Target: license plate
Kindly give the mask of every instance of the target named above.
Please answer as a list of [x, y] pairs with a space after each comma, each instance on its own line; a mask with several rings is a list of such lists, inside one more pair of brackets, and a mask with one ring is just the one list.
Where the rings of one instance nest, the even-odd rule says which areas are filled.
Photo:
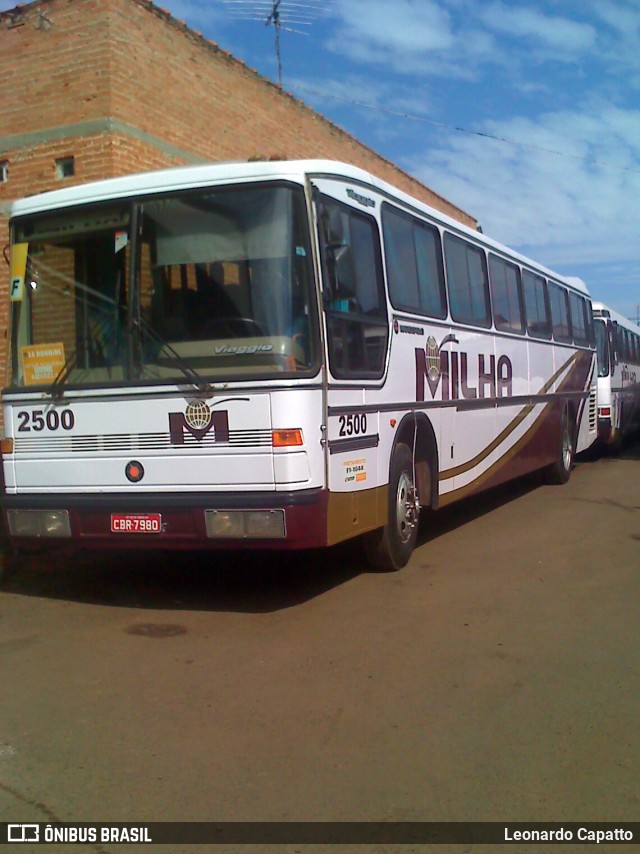
[[111, 514], [111, 533], [132, 533], [149, 534], [160, 533], [162, 530], [162, 523], [161, 514], [152, 513], [146, 514], [139, 513], [137, 514]]

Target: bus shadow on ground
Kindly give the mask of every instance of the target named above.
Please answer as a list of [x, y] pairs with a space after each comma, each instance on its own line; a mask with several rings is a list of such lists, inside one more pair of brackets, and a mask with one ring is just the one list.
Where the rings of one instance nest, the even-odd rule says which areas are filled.
[[629, 441], [625, 443], [619, 453], [615, 455], [609, 455], [608, 460], [632, 461], [636, 461], [640, 460], [640, 439], [636, 439], [633, 441]]
[[173, 552], [151, 551], [124, 551], [44, 552], [25, 555], [18, 569], [8, 575], [0, 587], [6, 593], [49, 598], [124, 608], [171, 610], [224, 611], [256, 613], [277, 611], [298, 605], [349, 581], [364, 570], [363, 564], [354, 565], [347, 551], [341, 561], [333, 549], [286, 553], [251, 551]]
[[423, 515], [418, 543], [418, 547], [445, 535], [469, 522], [492, 512], [502, 506], [520, 498], [537, 489], [544, 484], [540, 473], [535, 472], [468, 498], [462, 499], [449, 506], [435, 512], [429, 512]]
[[616, 451], [610, 450], [605, 447], [596, 444], [579, 456], [578, 462], [597, 462], [636, 461], [640, 460], [640, 438], [634, 438], [626, 441], [620, 450]]
[[[267, 613], [300, 605], [371, 571], [366, 561], [361, 542], [353, 540], [331, 548], [298, 552], [242, 551], [182, 552], [140, 551], [81, 552], [46, 550], [25, 555], [18, 569], [7, 576], [0, 587], [6, 593], [117, 607], [150, 610], [229, 611], [251, 613]], [[457, 503], [436, 513], [427, 513], [419, 534], [417, 548], [535, 489], [541, 482], [536, 476], [529, 476]]]

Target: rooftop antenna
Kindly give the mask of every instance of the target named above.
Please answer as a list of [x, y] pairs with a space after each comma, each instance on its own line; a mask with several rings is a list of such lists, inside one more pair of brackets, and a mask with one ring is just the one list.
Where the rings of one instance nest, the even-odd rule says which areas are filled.
[[233, 17], [242, 20], [249, 20], [260, 21], [267, 26], [274, 26], [275, 50], [278, 72], [278, 84], [282, 89], [282, 64], [280, 39], [282, 30], [300, 35], [309, 35], [309, 30], [314, 20], [326, 11], [332, 0], [223, 0]]

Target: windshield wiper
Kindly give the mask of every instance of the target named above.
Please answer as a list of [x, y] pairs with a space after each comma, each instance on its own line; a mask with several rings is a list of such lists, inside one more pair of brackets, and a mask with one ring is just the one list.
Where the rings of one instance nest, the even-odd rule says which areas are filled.
[[178, 353], [171, 344], [167, 341], [143, 318], [141, 317], [133, 321], [133, 326], [163, 348], [163, 352], [166, 352], [170, 356], [171, 360], [179, 369], [190, 383], [195, 386], [200, 393], [209, 395], [213, 393], [213, 389], [209, 381], [203, 378], [198, 371], [181, 356]]
[[[158, 334], [148, 322], [140, 317], [140, 323], [134, 322], [134, 327], [140, 327], [149, 338], [162, 347], [164, 352], [170, 357], [172, 362], [176, 365], [190, 383], [202, 394], [213, 394], [213, 389], [210, 383], [200, 375], [198, 371], [182, 358], [168, 342]], [[57, 402], [63, 398], [66, 382], [77, 363], [77, 350], [66, 361], [56, 377], [46, 391]]]
[[[201, 376], [199, 372], [180, 356], [172, 346], [144, 319], [140, 318], [139, 322], [134, 321], [133, 326], [139, 328], [150, 339], [163, 348], [163, 352], [167, 354], [189, 382], [202, 394], [213, 394], [212, 384]], [[68, 357], [58, 374], [46, 391], [57, 402], [63, 398], [65, 385], [71, 373], [77, 364], [77, 350], [72, 355]]]
[[64, 387], [71, 372], [77, 363], [77, 350], [72, 355], [68, 357], [56, 377], [45, 392], [51, 395], [53, 401], [59, 401], [63, 398], [64, 392]]
[[[85, 347], [91, 346], [91, 353], [97, 353], [102, 360], [110, 376], [113, 365], [106, 357], [105, 350], [99, 337], [108, 339], [113, 337], [116, 324], [112, 316], [105, 314], [100, 321], [96, 322], [94, 328], [90, 330], [91, 336], [85, 340]], [[56, 401], [61, 400], [64, 394], [64, 388], [71, 373], [78, 363], [78, 348], [68, 357], [58, 374], [46, 391]]]

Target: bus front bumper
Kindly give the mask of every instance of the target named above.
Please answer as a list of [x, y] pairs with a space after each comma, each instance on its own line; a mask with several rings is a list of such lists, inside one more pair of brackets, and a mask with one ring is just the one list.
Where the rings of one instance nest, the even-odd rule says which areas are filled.
[[183, 493], [131, 495], [117, 493], [70, 495], [4, 495], [3, 505], [8, 533], [16, 547], [37, 543], [102, 548], [214, 549], [218, 548], [301, 549], [327, 545], [327, 494], [324, 489], [280, 493]]

